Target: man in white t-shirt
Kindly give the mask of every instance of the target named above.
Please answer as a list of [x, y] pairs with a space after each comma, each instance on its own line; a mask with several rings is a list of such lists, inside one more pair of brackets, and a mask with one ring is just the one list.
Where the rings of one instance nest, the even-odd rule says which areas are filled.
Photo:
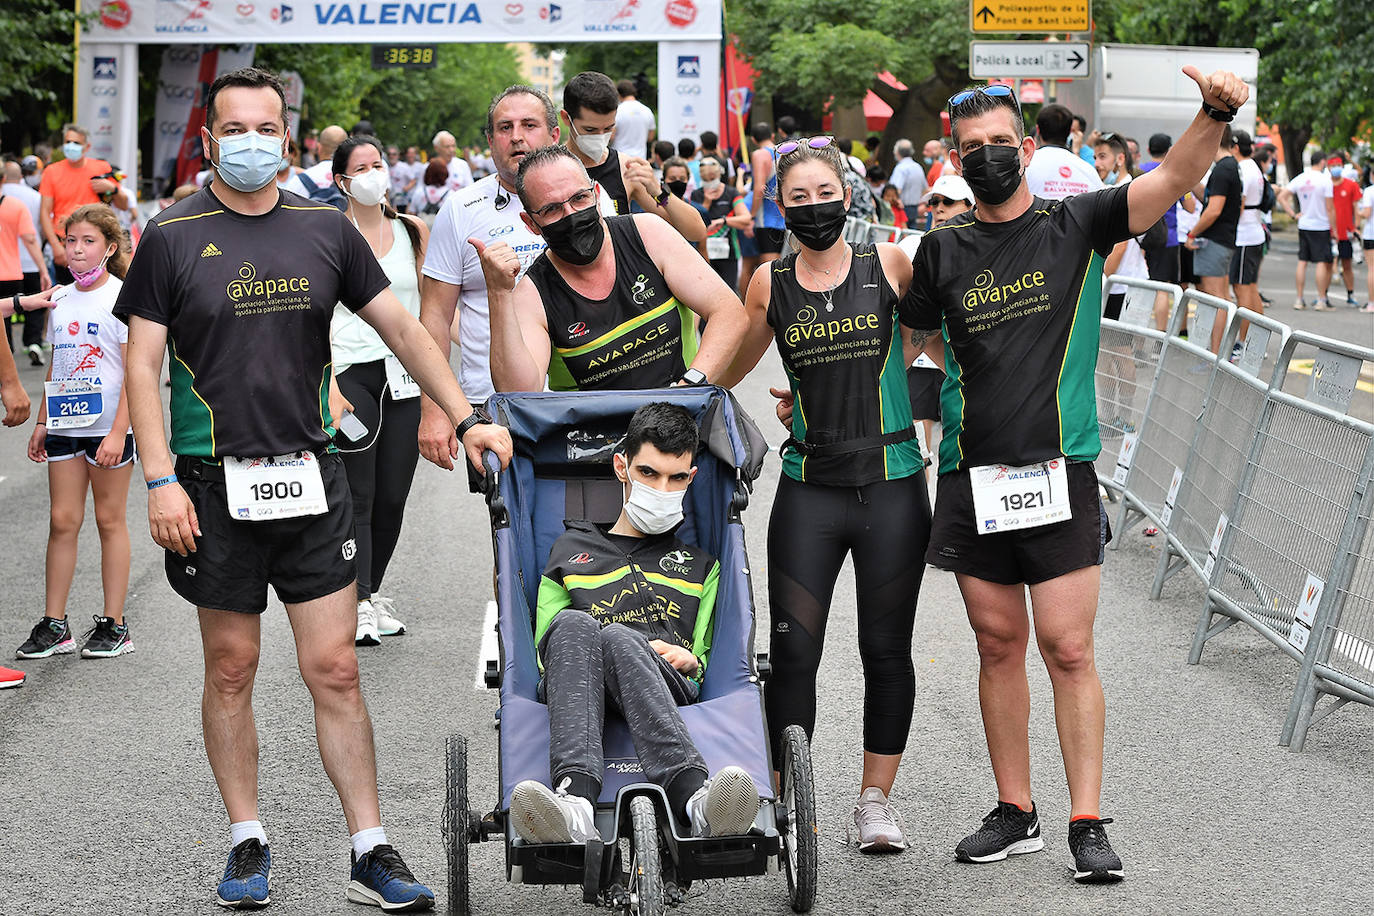
[[439, 158], [446, 162], [449, 173], [448, 188], [453, 191], [473, 185], [473, 177], [471, 169], [464, 157], [458, 155], [456, 138], [449, 131], [441, 130], [434, 137], [432, 143], [435, 158]]
[[[490, 331], [486, 283], [478, 255], [468, 239], [477, 238], [486, 243], [504, 241], [520, 256], [522, 274], [546, 247], [543, 238], [531, 232], [521, 220], [522, 205], [514, 189], [520, 161], [527, 153], [558, 142], [560, 134], [555, 105], [545, 94], [524, 86], [512, 86], [496, 97], [490, 106], [485, 130], [496, 172], [447, 197], [433, 225], [422, 272], [421, 320], [447, 358], [454, 340], [458, 341], [461, 353], [458, 379], [474, 405], [485, 401], [494, 392], [489, 369]], [[423, 398], [419, 437], [420, 453], [428, 460], [451, 471], [455, 430], [441, 408], [427, 397]], [[598, 187], [602, 213], [613, 216], [615, 207]]]
[[1037, 117], [1038, 144], [1025, 174], [1031, 194], [1049, 200], [1061, 200], [1074, 195], [1100, 189], [1103, 184], [1094, 166], [1068, 150], [1069, 137], [1073, 122], [1073, 115], [1065, 106], [1053, 104], [1044, 107]]
[[[1242, 186], [1242, 211], [1237, 224], [1235, 246], [1229, 270], [1229, 280], [1235, 292], [1237, 305], [1262, 314], [1264, 310], [1257, 283], [1260, 265], [1267, 236], [1260, 214], [1260, 205], [1264, 195], [1265, 181], [1259, 166], [1253, 160], [1253, 140], [1246, 131], [1235, 131], [1233, 154], [1238, 163]], [[1249, 327], [1242, 327], [1233, 355], [1238, 356], [1238, 350]]]
[[299, 177], [303, 174], [315, 188], [328, 188], [333, 184], [332, 169], [334, 151], [348, 137], [348, 133], [340, 125], [330, 125], [322, 130], [319, 135], [316, 148], [317, 163], [294, 175], [286, 182], [285, 189], [308, 198], [311, 194], [306, 186]]
[[1357, 207], [1357, 225], [1363, 220], [1363, 230], [1361, 236], [1363, 249], [1366, 253], [1365, 257], [1368, 289], [1367, 304], [1362, 311], [1374, 313], [1374, 269], [1369, 252], [1374, 251], [1374, 183], [1365, 188]]
[[[1333, 182], [1323, 168], [1325, 158], [1321, 150], [1311, 153], [1309, 167], [1278, 193], [1278, 202], [1290, 216], [1298, 220], [1299, 247], [1295, 278], [1297, 297], [1293, 307], [1300, 310], [1307, 307], [1303, 297], [1308, 262], [1316, 263], [1316, 281], [1318, 296], [1314, 308], [1321, 310], [1330, 309], [1327, 298], [1332, 272], [1333, 255], [1331, 242], [1334, 236], [1333, 228], [1335, 223]], [[1301, 217], [1295, 212], [1292, 201], [1296, 195], [1301, 209]]]
[[619, 152], [645, 158], [648, 150], [648, 144], [656, 138], [656, 123], [652, 110], [636, 99], [634, 81], [623, 79], [616, 84], [617, 93], [621, 101], [617, 109], [615, 121], [615, 133], [610, 147]]

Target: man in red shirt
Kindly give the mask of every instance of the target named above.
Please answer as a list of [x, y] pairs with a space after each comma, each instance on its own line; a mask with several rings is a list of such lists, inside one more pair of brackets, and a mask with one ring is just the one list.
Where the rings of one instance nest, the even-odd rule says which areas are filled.
[[79, 206], [103, 202], [120, 209], [128, 209], [128, 195], [114, 180], [104, 177], [112, 171], [109, 163], [86, 155], [90, 146], [87, 129], [74, 124], [67, 124], [63, 130], [63, 160], [53, 162], [43, 170], [39, 188], [42, 199], [40, 214], [40, 229], [52, 249], [56, 283], [70, 283], [73, 279], [66, 267], [65, 250], [61, 240], [64, 233], [63, 223]]
[[1344, 171], [1342, 159], [1334, 157], [1327, 163], [1333, 183], [1333, 206], [1335, 214], [1334, 237], [1337, 242], [1337, 257], [1341, 264], [1342, 276], [1347, 292], [1347, 305], [1358, 306], [1354, 291], [1353, 252], [1352, 247], [1355, 225], [1355, 208], [1361, 198], [1361, 190], [1357, 181], [1353, 180], [1352, 170]]

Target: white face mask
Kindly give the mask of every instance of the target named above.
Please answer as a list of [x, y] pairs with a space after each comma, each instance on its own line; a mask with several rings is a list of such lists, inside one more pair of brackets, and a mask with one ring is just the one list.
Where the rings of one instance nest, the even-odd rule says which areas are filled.
[[718, 178], [714, 179], [703, 179], [702, 185], [705, 190], [714, 190], [720, 187], [723, 183], [721, 179]]
[[630, 495], [624, 506], [626, 516], [634, 527], [645, 534], [656, 535], [666, 532], [682, 522], [684, 518], [683, 505], [686, 489], [670, 492], [659, 490], [638, 481], [630, 481]]
[[607, 153], [611, 137], [611, 133], [597, 134], [586, 134], [575, 132], [575, 142], [582, 153], [590, 158], [599, 162]]
[[360, 204], [366, 206], [374, 206], [380, 204], [385, 198], [390, 185], [389, 172], [384, 168], [372, 170], [349, 177], [344, 193], [351, 197]]

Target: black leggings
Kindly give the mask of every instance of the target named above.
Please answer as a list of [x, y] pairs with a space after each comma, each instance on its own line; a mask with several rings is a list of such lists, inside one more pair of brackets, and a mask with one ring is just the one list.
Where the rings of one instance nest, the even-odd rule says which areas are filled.
[[358, 574], [357, 591], [360, 602], [380, 590], [383, 577], [399, 538], [406, 502], [418, 460], [418, 426], [420, 414], [420, 397], [393, 401], [387, 386], [384, 361], [355, 364], [336, 376], [340, 391], [353, 406], [355, 415], [369, 430], [362, 442], [353, 442], [341, 433], [334, 438], [343, 455], [353, 501]]
[[817, 675], [834, 586], [847, 553], [854, 555], [859, 651], [865, 678], [863, 729], [865, 751], [889, 756], [904, 751], [914, 706], [915, 675], [911, 652], [916, 605], [925, 565], [924, 558], [930, 537], [931, 509], [924, 473], [856, 488], [801, 483], [782, 475], [773, 507], [768, 536], [769, 590], [772, 630], [770, 642], [771, 677], [766, 681], [765, 700], [775, 765], [779, 764], [782, 732], [789, 724], [802, 724], [810, 737], [815, 727]]

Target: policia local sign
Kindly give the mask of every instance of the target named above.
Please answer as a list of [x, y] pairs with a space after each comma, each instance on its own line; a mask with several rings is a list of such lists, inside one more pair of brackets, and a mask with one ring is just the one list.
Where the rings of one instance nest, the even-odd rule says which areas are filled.
[[317, 3], [294, 0], [100, 0], [97, 17], [86, 30], [85, 40], [108, 43], [376, 43], [416, 41], [442, 42], [669, 41], [720, 39], [723, 0], [360, 0], [326, 0]]

